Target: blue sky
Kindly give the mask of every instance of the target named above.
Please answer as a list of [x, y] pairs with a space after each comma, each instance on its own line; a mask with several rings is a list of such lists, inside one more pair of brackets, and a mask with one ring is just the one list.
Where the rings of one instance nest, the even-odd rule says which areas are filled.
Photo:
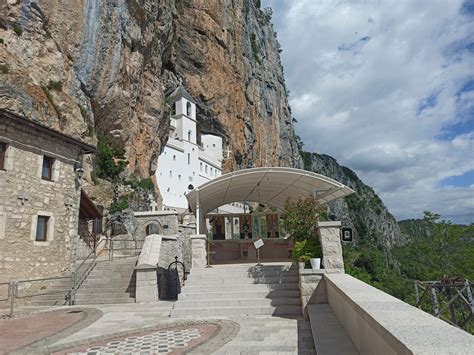
[[438, 212], [445, 218], [461, 223], [474, 223], [474, 1], [452, 0], [383, 0], [262, 0], [262, 7], [271, 6], [273, 10], [273, 22], [283, 51], [281, 55], [293, 113], [298, 122], [296, 128], [307, 150], [333, 155], [341, 164], [351, 167], [367, 183], [374, 187], [397, 219], [421, 217], [423, 209]]

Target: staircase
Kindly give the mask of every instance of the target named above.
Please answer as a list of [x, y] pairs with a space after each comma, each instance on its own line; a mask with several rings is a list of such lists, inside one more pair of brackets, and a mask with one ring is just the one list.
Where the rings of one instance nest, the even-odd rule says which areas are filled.
[[298, 286], [298, 271], [297, 266], [286, 263], [281, 264], [268, 264], [263, 266], [247, 265], [219, 265], [211, 268], [197, 269], [192, 270], [190, 276], [181, 291], [171, 313], [171, 317], [198, 316], [256, 315], [267, 315], [301, 317], [301, 309], [300, 292]]
[[111, 261], [98, 261], [97, 264], [81, 285], [76, 292], [75, 301], [75, 305], [96, 304], [135, 303], [135, 292], [136, 282], [135, 273], [136, 257], [130, 257], [132, 258], [118, 259]]

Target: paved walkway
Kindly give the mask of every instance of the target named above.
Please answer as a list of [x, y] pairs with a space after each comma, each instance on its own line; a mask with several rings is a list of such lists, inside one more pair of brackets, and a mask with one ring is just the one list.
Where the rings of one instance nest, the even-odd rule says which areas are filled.
[[[13, 354], [49, 353], [54, 354], [97, 354], [114, 353], [147, 354], [180, 354], [185, 353], [212, 354], [315, 354], [309, 323], [302, 320], [268, 316], [258, 316], [206, 318], [168, 318], [172, 303], [162, 302], [158, 304], [132, 304], [65, 307], [51, 311], [0, 321], [0, 354], [13, 350]], [[20, 324], [29, 324], [28, 329]]]

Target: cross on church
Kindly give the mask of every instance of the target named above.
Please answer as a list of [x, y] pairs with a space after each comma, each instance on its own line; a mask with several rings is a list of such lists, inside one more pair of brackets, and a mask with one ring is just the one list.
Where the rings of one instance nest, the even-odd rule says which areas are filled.
[[24, 205], [25, 201], [27, 201], [29, 199], [26, 193], [26, 192], [23, 191], [18, 194], [18, 199], [22, 200], [21, 201], [21, 204]]
[[157, 204], [155, 200], [152, 200], [150, 204], [152, 211], [153, 212], [157, 211], [156, 210]]
[[231, 153], [232, 153], [232, 152], [229, 147], [228, 147], [226, 151], [227, 157], [225, 158], [229, 158]]

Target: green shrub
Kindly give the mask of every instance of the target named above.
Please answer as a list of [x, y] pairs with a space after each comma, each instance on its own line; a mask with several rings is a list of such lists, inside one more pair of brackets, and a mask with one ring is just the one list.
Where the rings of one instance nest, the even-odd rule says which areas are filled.
[[94, 168], [97, 177], [113, 182], [116, 182], [119, 178], [120, 174], [124, 171], [128, 163], [125, 158], [125, 148], [114, 146], [111, 139], [104, 135], [99, 135], [98, 140], [97, 151], [94, 162]]
[[57, 81], [49, 80], [49, 81], [46, 87], [49, 90], [61, 91], [62, 89], [62, 81]]
[[134, 179], [126, 181], [126, 184], [133, 188], [133, 189], [137, 189], [140, 188], [144, 190], [154, 190], [154, 185], [151, 179], [149, 178], [145, 178], [147, 179], [140, 179], [142, 180], [136, 179]]
[[284, 223], [285, 229], [289, 235], [297, 241], [301, 241], [309, 239], [315, 239], [316, 235], [317, 221], [326, 219], [324, 207], [318, 205], [316, 200], [313, 196], [308, 198], [299, 200], [295, 202], [288, 200], [285, 203], [284, 218]]
[[118, 213], [129, 207], [128, 201], [127, 198], [123, 197], [121, 197], [118, 202], [112, 202], [110, 205], [109, 209], [109, 213], [112, 214]]
[[23, 32], [23, 29], [21, 25], [16, 23], [16, 24], [13, 25], [13, 29], [17, 36], [21, 36]]
[[296, 242], [294, 247], [293, 254], [293, 260], [299, 262], [307, 262], [311, 258], [322, 258], [322, 250], [318, 239], [316, 238], [305, 240]]

